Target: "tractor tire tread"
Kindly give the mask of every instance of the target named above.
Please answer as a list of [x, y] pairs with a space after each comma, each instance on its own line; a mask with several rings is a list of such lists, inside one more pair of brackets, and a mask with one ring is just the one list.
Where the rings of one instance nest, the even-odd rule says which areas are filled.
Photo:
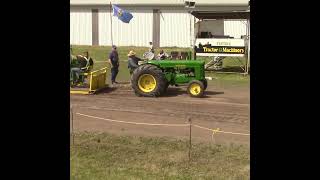
[[[145, 65], [141, 65], [133, 71], [133, 73], [131, 77], [131, 82], [132, 88], [137, 96], [152, 97], [157, 97], [162, 95], [165, 92], [166, 82], [167, 84], [164, 74], [161, 69], [154, 65], [148, 64], [143, 64]], [[152, 91], [147, 93], [148, 92], [142, 92], [139, 88], [138, 83], [139, 77], [143, 74], [149, 74], [153, 75], [157, 82], [157, 84], [156, 88]]]

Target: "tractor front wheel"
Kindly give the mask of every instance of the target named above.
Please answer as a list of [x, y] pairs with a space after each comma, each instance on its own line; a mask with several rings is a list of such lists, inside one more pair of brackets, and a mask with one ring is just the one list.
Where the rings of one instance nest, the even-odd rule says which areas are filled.
[[204, 83], [200, 81], [196, 80], [194, 80], [190, 82], [187, 89], [188, 94], [192, 97], [202, 97], [205, 89], [204, 87]]
[[147, 64], [143, 65], [141, 65], [136, 69], [135, 69], [132, 75], [131, 82], [132, 87], [135, 92], [136, 95], [138, 96], [153, 97], [157, 97], [163, 94], [165, 90], [166, 86], [166, 80], [164, 74], [161, 69], [153, 65]]

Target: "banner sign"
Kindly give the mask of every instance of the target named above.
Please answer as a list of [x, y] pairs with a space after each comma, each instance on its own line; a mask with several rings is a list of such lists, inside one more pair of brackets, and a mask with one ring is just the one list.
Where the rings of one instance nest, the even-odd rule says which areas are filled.
[[244, 39], [214, 39], [206, 38], [200, 39], [200, 38], [196, 40], [195, 49], [197, 57], [198, 56], [244, 56], [246, 52], [245, 42]]

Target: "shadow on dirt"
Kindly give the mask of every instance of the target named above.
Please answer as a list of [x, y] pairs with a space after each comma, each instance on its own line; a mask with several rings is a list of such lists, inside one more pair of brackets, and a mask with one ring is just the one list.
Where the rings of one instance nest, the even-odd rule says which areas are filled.
[[224, 94], [224, 92], [208, 91], [206, 91], [205, 90], [204, 95], [213, 95]]
[[166, 90], [168, 91], [161, 97], [172, 97], [182, 95], [187, 93], [184, 89], [177, 87], [170, 87]]
[[[176, 97], [182, 95], [189, 96], [186, 90], [186, 88], [180, 87], [170, 87], [166, 90], [168, 91], [160, 97]], [[118, 86], [114, 87], [108, 87], [104, 89], [103, 89], [96, 93], [97, 94], [107, 94], [122, 88]], [[212, 91], [208, 91], [206, 90], [202, 98], [209, 98], [215, 95], [224, 94], [224, 92]], [[134, 93], [133, 90], [132, 93]]]
[[113, 92], [113, 91], [117, 90], [117, 87], [108, 87], [106, 88], [105, 88], [97, 92], [97, 94], [101, 94]]
[[[165, 94], [161, 97], [172, 97], [182, 95], [188, 95], [188, 94], [185, 88], [169, 87], [166, 94]], [[203, 98], [209, 98], [211, 94], [212, 95], [224, 94], [224, 92], [209, 91], [205, 91], [204, 94]]]

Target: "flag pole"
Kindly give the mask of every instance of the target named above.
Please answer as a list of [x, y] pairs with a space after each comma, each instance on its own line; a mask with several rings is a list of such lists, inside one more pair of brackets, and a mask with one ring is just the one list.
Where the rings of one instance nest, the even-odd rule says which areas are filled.
[[113, 39], [112, 26], [112, 5], [110, 0], [110, 22], [111, 32], [110, 30], [111, 34], [111, 44], [113, 47]]

